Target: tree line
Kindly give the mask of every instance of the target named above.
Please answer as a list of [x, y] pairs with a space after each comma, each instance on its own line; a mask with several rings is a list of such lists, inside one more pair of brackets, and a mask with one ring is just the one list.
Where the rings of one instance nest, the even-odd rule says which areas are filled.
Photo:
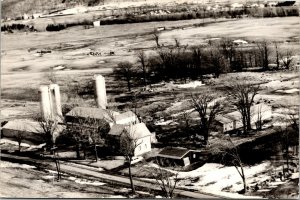
[[278, 41], [273, 43], [265, 41], [260, 41], [245, 45], [236, 45], [230, 40], [225, 38], [218, 41], [210, 41], [205, 45], [187, 46], [189, 45], [181, 45], [179, 41], [175, 38], [174, 45], [166, 46], [162, 46], [159, 41], [159, 35], [154, 32], [153, 38], [157, 46], [153, 54], [149, 55], [144, 51], [138, 51], [136, 54], [137, 62], [133, 63], [128, 61], [120, 62], [114, 71], [116, 80], [122, 80], [126, 82], [128, 91], [131, 91], [132, 87], [141, 85], [146, 86], [162, 81], [179, 80], [183, 81], [200, 79], [204, 78], [206, 74], [213, 74], [217, 78], [222, 74], [230, 72], [239, 72], [247, 70], [255, 70], [262, 71], [271, 70], [290, 69], [293, 65], [294, 58], [292, 49], [283, 49]]

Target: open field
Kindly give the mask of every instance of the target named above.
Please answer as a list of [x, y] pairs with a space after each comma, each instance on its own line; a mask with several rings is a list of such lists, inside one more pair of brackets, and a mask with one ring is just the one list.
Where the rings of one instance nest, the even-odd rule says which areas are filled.
[[[58, 68], [54, 73], [62, 89], [62, 95], [73, 82], [83, 83], [92, 79], [94, 73], [100, 73], [106, 76], [109, 98], [113, 97], [117, 92], [110, 93], [118, 84], [109, 75], [119, 62], [128, 60], [134, 63], [136, 62], [136, 51], [144, 49], [148, 55], [153, 54], [153, 48], [155, 48], [155, 43], [151, 33], [155, 27], [164, 26], [168, 29], [160, 33], [160, 42], [166, 46], [170, 45], [174, 45], [174, 38], [178, 38], [182, 44], [191, 44], [195, 45], [203, 43], [206, 39], [219, 37], [240, 38], [248, 40], [261, 40], [265, 39], [269, 41], [275, 40], [280, 42], [284, 42], [293, 38], [299, 40], [298, 36], [300, 32], [297, 25], [299, 22], [299, 17], [291, 17], [287, 18], [249, 19], [244, 19], [214, 23], [208, 25], [204, 27], [194, 27], [193, 24], [197, 24], [203, 22], [200, 20], [193, 20], [170, 22], [158, 22], [118, 25], [102, 26], [98, 28], [83, 30], [70, 29], [57, 32], [2, 34], [2, 42], [1, 77], [2, 99], [33, 101], [38, 101], [38, 89], [39, 85], [49, 83], [49, 69], [62, 66], [63, 70]], [[296, 52], [300, 48], [296, 43], [292, 42], [283, 44], [289, 48], [294, 48]], [[46, 49], [51, 51], [51, 53], [40, 54], [35, 52]], [[100, 52], [100, 56], [86, 55], [91, 52]], [[33, 107], [31, 103], [30, 110], [38, 110], [38, 104]], [[109, 51], [114, 51], [115, 55], [109, 55]], [[183, 26], [190, 26], [190, 28], [178, 28]], [[62, 101], [68, 101], [64, 97]], [[297, 87], [297, 83], [293, 86]], [[118, 94], [121, 92], [121, 87]], [[27, 109], [23, 107], [22, 110]], [[288, 96], [280, 97], [284, 98]]]
[[104, 183], [88, 181], [73, 177], [66, 177], [60, 182], [55, 181], [55, 173], [51, 172], [44, 172], [36, 170], [33, 166], [17, 164], [1, 161], [0, 166], [1, 164], [0, 170], [1, 178], [0, 185], [2, 189], [0, 193], [0, 197], [19, 198], [86, 198], [125, 198], [120, 195], [114, 195], [112, 191], [98, 187], [102, 184], [105, 185]]

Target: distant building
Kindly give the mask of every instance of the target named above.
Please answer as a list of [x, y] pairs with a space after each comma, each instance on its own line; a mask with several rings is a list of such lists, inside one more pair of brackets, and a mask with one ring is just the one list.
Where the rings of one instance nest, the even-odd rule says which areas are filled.
[[277, 4], [277, 2], [273, 1], [268, 1], [265, 5], [265, 7], [275, 7]]
[[135, 124], [139, 123], [138, 116], [137, 118], [136, 114], [131, 111], [127, 111], [127, 112], [119, 114], [114, 116], [114, 120], [116, 124], [121, 124], [126, 125]]
[[243, 45], [249, 44], [248, 43], [248, 42], [244, 40], [238, 39], [236, 40], [235, 41], [234, 39], [233, 44], [238, 46]]
[[100, 20], [96, 21], [94, 21], [93, 24], [94, 27], [100, 27]]
[[[2, 131], [3, 137], [14, 138], [21, 137], [25, 140], [35, 143], [43, 143], [44, 141], [45, 136], [44, 131], [40, 123], [40, 122], [31, 121], [27, 120], [11, 120], [13, 121], [9, 121], [2, 127]], [[60, 133], [65, 129], [65, 125], [57, 125], [54, 131], [54, 141]]]
[[232, 3], [234, 4], [230, 4], [232, 5], [230, 6], [232, 10], [239, 9], [241, 9], [245, 6], [243, 4], [237, 3]]
[[134, 151], [134, 155], [135, 157], [151, 151], [151, 134], [150, 132], [144, 123], [137, 123], [139, 124], [129, 125], [116, 124], [111, 127], [111, 129], [108, 134], [107, 139], [107, 140], [110, 145], [111, 150], [116, 154], [121, 155], [123, 154], [122, 149], [122, 145], [124, 145], [124, 142], [128, 142], [127, 138], [129, 135], [131, 142], [132, 140], [132, 145], [136, 145], [136, 147]]
[[[219, 132], [225, 133], [239, 129], [243, 127], [242, 116], [240, 112], [238, 111], [233, 111], [235, 112], [228, 113], [224, 115], [220, 115], [216, 116], [217, 126]], [[263, 121], [266, 120], [271, 119], [272, 115], [272, 109], [270, 106], [263, 104], [256, 104], [258, 105], [253, 105], [251, 108], [251, 125], [255, 125], [259, 120]]]

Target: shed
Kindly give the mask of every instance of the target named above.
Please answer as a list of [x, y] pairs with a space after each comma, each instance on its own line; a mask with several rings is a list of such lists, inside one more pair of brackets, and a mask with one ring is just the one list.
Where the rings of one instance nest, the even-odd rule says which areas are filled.
[[[2, 127], [2, 131], [3, 137], [14, 138], [16, 138], [20, 136], [25, 140], [27, 140], [34, 143], [43, 143], [44, 141], [44, 136], [45, 138], [44, 132], [41, 126], [40, 122], [31, 121], [27, 120], [11, 120], [13, 121], [9, 121]], [[54, 141], [60, 133], [65, 129], [65, 125], [57, 125], [55, 130], [54, 133]]]
[[114, 124], [108, 134], [108, 141], [110, 144], [113, 152], [118, 154], [122, 154], [121, 149], [122, 142], [127, 142], [129, 141], [125, 139], [128, 134], [132, 140], [135, 144], [131, 144], [133, 145], [137, 145], [134, 152], [134, 156], [138, 156], [147, 152], [151, 151], [151, 135], [152, 135], [144, 123], [137, 123], [139, 124], [130, 125], [118, 124]]
[[190, 152], [191, 152], [189, 149], [176, 147], [167, 147], [158, 153], [157, 158], [160, 165], [165, 166], [174, 166], [178, 165], [182, 166], [186, 166], [190, 164], [191, 155]]
[[94, 27], [100, 27], [100, 20], [96, 21], [94, 21], [93, 24]]
[[131, 111], [127, 111], [127, 112], [122, 113], [118, 115], [116, 115], [114, 116], [114, 120], [116, 124], [122, 124], [126, 125], [139, 123], [138, 116], [137, 118], [136, 114]]

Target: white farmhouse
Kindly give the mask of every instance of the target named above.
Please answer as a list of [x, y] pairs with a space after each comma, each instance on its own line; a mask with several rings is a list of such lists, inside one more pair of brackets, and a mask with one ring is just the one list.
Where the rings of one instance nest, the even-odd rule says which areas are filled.
[[122, 146], [130, 141], [131, 145], [134, 145], [135, 149], [134, 150], [134, 157], [136, 157], [143, 154], [151, 151], [151, 134], [150, 132], [144, 123], [137, 123], [139, 124], [129, 125], [125, 125], [117, 124], [113, 125], [111, 129], [108, 134], [108, 141], [111, 147], [112, 151], [120, 155], [124, 154], [124, 152], [122, 152]]
[[120, 115], [115, 115], [114, 118], [115, 124], [121, 124], [126, 125], [135, 124], [139, 123], [138, 116], [137, 118], [136, 114], [131, 111], [127, 111], [127, 112], [119, 114]]

